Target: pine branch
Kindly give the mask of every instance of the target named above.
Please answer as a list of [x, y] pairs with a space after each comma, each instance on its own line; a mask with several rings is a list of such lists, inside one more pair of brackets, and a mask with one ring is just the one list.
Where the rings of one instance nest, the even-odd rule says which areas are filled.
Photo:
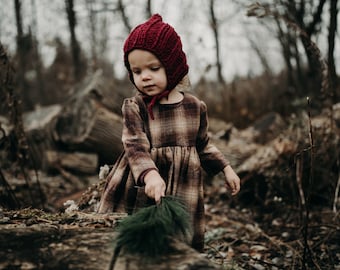
[[158, 205], [149, 206], [142, 209], [122, 220], [119, 224], [117, 228], [118, 235], [115, 242], [116, 248], [118, 250], [122, 249], [131, 254], [139, 254], [145, 256], [146, 259], [156, 259], [161, 255], [172, 252], [169, 239], [171, 237], [178, 238], [182, 240], [187, 238], [191, 232], [189, 215], [184, 206], [179, 200], [171, 196], [162, 197], [161, 203]]

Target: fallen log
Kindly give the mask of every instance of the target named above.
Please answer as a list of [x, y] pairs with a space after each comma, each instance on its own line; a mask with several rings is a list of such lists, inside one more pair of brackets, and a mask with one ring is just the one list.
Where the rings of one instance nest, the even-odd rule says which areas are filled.
[[0, 211], [0, 269], [63, 269], [102, 270], [165, 269], [169, 270], [176, 269], [218, 269], [213, 263], [203, 256], [183, 243], [176, 241], [170, 242], [176, 251], [171, 254], [167, 254], [153, 262], [147, 261], [142, 257], [137, 255], [130, 255], [123, 252], [114, 253], [115, 226], [125, 215], [114, 213], [105, 215], [93, 213], [74, 212], [59, 214], [50, 214], [34, 209], [24, 209], [19, 211]]
[[20, 211], [2, 213], [1, 223], [0, 244], [0, 269], [85, 269], [108, 269], [111, 259], [113, 248], [114, 231], [112, 228], [113, 224], [123, 216], [115, 215], [98, 216], [94, 214], [81, 214], [73, 213], [69, 215], [48, 214], [41, 211], [30, 209], [25, 209]]
[[44, 154], [46, 150], [52, 149], [56, 149], [55, 143], [52, 136], [51, 123], [55, 117], [59, 114], [62, 109], [61, 105], [56, 104], [50, 106], [40, 107], [33, 111], [25, 113], [23, 116], [24, 129], [25, 129], [28, 144], [30, 157], [33, 168], [39, 169], [43, 168], [44, 164]]
[[98, 155], [100, 163], [112, 164], [122, 150], [121, 138], [122, 126], [122, 121], [120, 116], [115, 112], [120, 111], [123, 97], [118, 93], [112, 89], [112, 84], [107, 81], [99, 70], [81, 84], [70, 99], [62, 105], [57, 104], [44, 107], [39, 107], [35, 110], [24, 115], [24, 124], [27, 135], [31, 160], [34, 167], [40, 169], [44, 167], [45, 151], [48, 150], [90, 152]]
[[94, 87], [98, 86], [98, 81], [102, 77], [98, 76], [94, 76], [88, 86], [74, 96], [64, 105], [63, 109], [55, 121], [53, 131], [53, 139], [60, 144], [69, 150], [74, 151], [97, 153], [101, 164], [107, 163], [112, 164], [122, 150], [121, 136], [122, 130], [122, 122], [121, 117], [103, 103], [107, 98], [100, 95], [105, 91], [99, 92]]
[[98, 155], [91, 153], [85, 153], [73, 152], [71, 153], [61, 152], [50, 150], [45, 151], [45, 167], [47, 171], [51, 169], [57, 169], [60, 167], [64, 168], [77, 173], [84, 174], [97, 174], [98, 162]]
[[92, 74], [88, 76], [85, 80], [73, 89], [73, 94], [71, 98], [67, 103], [71, 104], [75, 100], [81, 101], [85, 97], [90, 97], [96, 100], [109, 110], [117, 114], [121, 114], [121, 107], [123, 99], [129, 94], [124, 87], [119, 86], [119, 83], [115, 81], [113, 77], [109, 78], [103, 74], [103, 71], [99, 69]]

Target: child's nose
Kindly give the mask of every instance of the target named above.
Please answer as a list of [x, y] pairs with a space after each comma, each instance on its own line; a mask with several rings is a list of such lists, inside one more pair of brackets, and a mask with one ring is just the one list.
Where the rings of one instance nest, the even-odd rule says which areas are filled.
[[146, 80], [150, 79], [151, 75], [150, 77], [150, 72], [146, 71], [143, 71], [142, 74], [142, 80]]

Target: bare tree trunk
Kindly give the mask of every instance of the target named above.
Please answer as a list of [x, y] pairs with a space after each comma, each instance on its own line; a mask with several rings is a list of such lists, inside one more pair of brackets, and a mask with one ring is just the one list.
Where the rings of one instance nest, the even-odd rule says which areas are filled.
[[[22, 174], [24, 178], [28, 193], [28, 196], [31, 200], [31, 206], [36, 207], [43, 207], [43, 199], [42, 192], [38, 178], [36, 176], [36, 184], [37, 182], [40, 195], [40, 203], [36, 201], [37, 197], [32, 196], [31, 189], [32, 180], [26, 169], [28, 165], [32, 162], [30, 154], [30, 149], [27, 141], [27, 137], [24, 128], [21, 107], [21, 101], [13, 86], [14, 70], [1, 43], [0, 44], [0, 59], [1, 67], [0, 78], [1, 76], [0, 84], [0, 88], [5, 96], [5, 104], [9, 117], [10, 123], [13, 127], [11, 138], [9, 142], [10, 150], [9, 149], [7, 159], [11, 160], [17, 167], [16, 170]], [[34, 168], [35, 164], [32, 164]]]
[[67, 17], [68, 19], [70, 33], [71, 41], [71, 48], [73, 60], [74, 76], [75, 80], [79, 80], [81, 75], [80, 51], [80, 47], [76, 37], [75, 29], [76, 25], [76, 15], [74, 9], [74, 1], [72, 0], [65, 0]]
[[301, 64], [300, 55], [298, 47], [296, 33], [294, 33], [294, 35], [293, 40], [291, 45], [293, 48], [294, 60], [295, 58], [296, 65], [295, 70], [296, 68], [296, 80], [295, 84], [297, 89], [298, 94], [303, 94], [305, 76], [303, 72]]
[[100, 35], [98, 39], [99, 41], [99, 45], [98, 50], [101, 52], [102, 56], [107, 49], [108, 47], [108, 22], [106, 14], [105, 16], [100, 17], [100, 23], [99, 21], [101, 32], [100, 30]]
[[35, 0], [31, 0], [32, 14], [32, 34], [33, 52], [34, 58], [33, 63], [36, 74], [36, 83], [35, 83], [39, 96], [40, 103], [44, 103], [46, 100], [44, 89], [44, 82], [42, 74], [42, 65], [41, 58], [39, 52], [39, 47], [37, 35], [38, 34], [37, 23], [37, 9], [36, 2]]
[[287, 78], [288, 84], [289, 86], [293, 86], [296, 84], [294, 83], [293, 68], [291, 62], [292, 54], [290, 48], [289, 38], [288, 37], [289, 33], [284, 33], [284, 32], [281, 26], [279, 19], [275, 19], [276, 24], [278, 29], [278, 38], [282, 49], [282, 53], [286, 67], [287, 73]]
[[[317, 7], [316, 11], [311, 15], [313, 19], [310, 24], [306, 25], [304, 22], [305, 16], [306, 15], [304, 1], [301, 2], [304, 4], [300, 4], [300, 8], [298, 10], [296, 7], [295, 1], [292, 2], [294, 3], [289, 6], [292, 7], [290, 15], [293, 15], [295, 19], [298, 23], [300, 28], [305, 31], [308, 37], [310, 38], [318, 32], [317, 27], [322, 21], [322, 17], [321, 17], [326, 0], [320, 0]], [[312, 76], [319, 74], [320, 66], [319, 61], [315, 56], [309, 48], [310, 43], [303, 34], [301, 40], [304, 47], [308, 62], [309, 66], [309, 70]]]
[[218, 23], [216, 17], [214, 8], [214, 4], [215, 0], [210, 0], [210, 11], [211, 27], [213, 31], [214, 35], [214, 39], [216, 48], [216, 57], [217, 75], [218, 81], [223, 85], [225, 85], [225, 81], [222, 74], [222, 70], [220, 52], [219, 34], [218, 27]]
[[151, 0], [147, 0], [146, 13], [148, 18], [152, 16], [152, 13]]
[[91, 54], [92, 58], [91, 65], [92, 72], [94, 72], [96, 70], [97, 66], [97, 52], [96, 48], [97, 44], [96, 25], [96, 18], [95, 13], [93, 9], [93, 1], [87, 0], [86, 1], [86, 6], [88, 11], [89, 17], [90, 30], [91, 38]]
[[28, 91], [27, 82], [25, 79], [25, 74], [27, 66], [26, 59], [25, 60], [26, 54], [26, 48], [28, 40], [27, 41], [23, 32], [22, 18], [21, 9], [21, 1], [19, 0], [14, 0], [15, 8], [15, 12], [17, 32], [17, 54], [19, 59], [18, 68], [17, 66], [18, 76], [18, 87], [23, 99], [23, 108], [25, 109], [29, 109], [33, 108], [33, 105], [30, 99]]
[[[278, 28], [278, 38], [283, 49], [283, 55], [287, 68], [289, 85], [294, 86], [298, 91], [296, 93], [300, 95], [307, 91], [311, 92], [320, 90], [318, 86], [322, 80], [322, 75], [321, 77], [323, 66], [320, 60], [320, 55], [316, 53], [313, 46], [311, 46], [311, 38], [320, 32], [320, 27], [318, 27], [322, 21], [322, 13], [326, 0], [320, 0], [315, 4], [316, 8], [308, 1], [302, 0], [298, 2], [291, 0], [280, 0], [280, 4], [285, 10], [283, 15], [275, 15]], [[291, 32], [292, 29], [299, 32], [298, 33], [304, 49], [308, 64], [308, 74], [310, 78], [315, 81], [308, 85], [313, 86], [310, 90], [306, 84], [308, 81], [303, 80], [305, 79], [301, 70], [300, 59], [297, 44], [297, 39]], [[288, 30], [284, 31], [282, 29], [278, 19], [283, 19], [285, 23], [289, 25]], [[296, 72], [292, 63], [292, 59], [296, 61]], [[283, 13], [280, 11], [274, 7], [276, 10], [276, 14]]]
[[128, 31], [130, 33], [132, 29], [130, 22], [125, 12], [125, 7], [123, 3], [123, 0], [118, 0], [118, 8], [121, 13], [122, 17], [122, 18], [124, 25]]
[[263, 67], [264, 71], [265, 74], [270, 75], [272, 74], [271, 69], [266, 57], [265, 53], [263, 53], [261, 49], [253, 39], [249, 36], [248, 35], [248, 40], [252, 49], [255, 51]]
[[337, 76], [335, 64], [334, 59], [335, 37], [337, 30], [337, 17], [338, 11], [337, 6], [338, 0], [330, 0], [330, 9], [329, 7], [330, 15], [329, 31], [328, 38], [328, 58], [329, 72], [331, 87], [331, 89], [335, 89], [333, 91], [333, 100], [337, 102], [337, 95], [338, 97], [337, 88]]
[[[17, 50], [19, 54], [19, 56], [21, 56], [22, 50], [22, 44], [21, 42], [23, 38], [23, 28], [22, 23], [21, 6], [21, 2], [20, 0], [16, 0], [14, 1], [15, 5], [15, 15], [16, 19], [17, 35]], [[21, 61], [22, 62], [23, 62], [22, 58]], [[21, 64], [23, 63], [19, 63]]]

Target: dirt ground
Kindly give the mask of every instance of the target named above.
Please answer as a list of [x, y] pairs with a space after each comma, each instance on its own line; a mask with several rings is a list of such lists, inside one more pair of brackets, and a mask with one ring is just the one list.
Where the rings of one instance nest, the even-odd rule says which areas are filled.
[[[206, 242], [206, 254], [211, 260], [227, 269], [273, 269], [340, 269], [340, 221], [338, 212], [334, 212], [329, 209], [315, 209], [309, 213], [308, 224], [307, 228], [303, 227], [306, 221], [299, 210], [286, 205], [278, 198], [271, 205], [242, 208], [234, 202], [230, 202], [225, 196], [224, 187], [218, 184], [207, 187], [206, 206], [207, 225]], [[307, 245], [305, 241], [304, 235], [307, 235]]]
[[[217, 266], [223, 269], [254, 269], [258, 270], [267, 269], [273, 270], [278, 269], [340, 269], [340, 232], [339, 213], [328, 209], [313, 209], [309, 214], [307, 223], [301, 209], [288, 206], [278, 198], [266, 205], [257, 204], [245, 206], [237, 197], [233, 198], [228, 195], [221, 181], [217, 179], [206, 186], [206, 235], [205, 256]], [[96, 184], [96, 176], [84, 179], [84, 189], [74, 190], [68, 194], [65, 190], [71, 190], [71, 182], [60, 176], [41, 177], [41, 186], [46, 195], [48, 208], [50, 212], [58, 215], [68, 211], [73, 207], [77, 208], [82, 200], [92, 205], [83, 212], [92, 213], [99, 198], [98, 192], [91, 188], [86, 189], [85, 185]], [[37, 219], [27, 214], [27, 208], [14, 213], [1, 209], [1, 226], [7, 226], [14, 223], [18, 228], [46, 222], [51, 214], [39, 214]], [[105, 226], [105, 222], [95, 223], [86, 221], [79, 223], [75, 223], [71, 226], [90, 228]], [[56, 220], [53, 216], [54, 222], [66, 222]], [[41, 211], [32, 209], [32, 211]]]

